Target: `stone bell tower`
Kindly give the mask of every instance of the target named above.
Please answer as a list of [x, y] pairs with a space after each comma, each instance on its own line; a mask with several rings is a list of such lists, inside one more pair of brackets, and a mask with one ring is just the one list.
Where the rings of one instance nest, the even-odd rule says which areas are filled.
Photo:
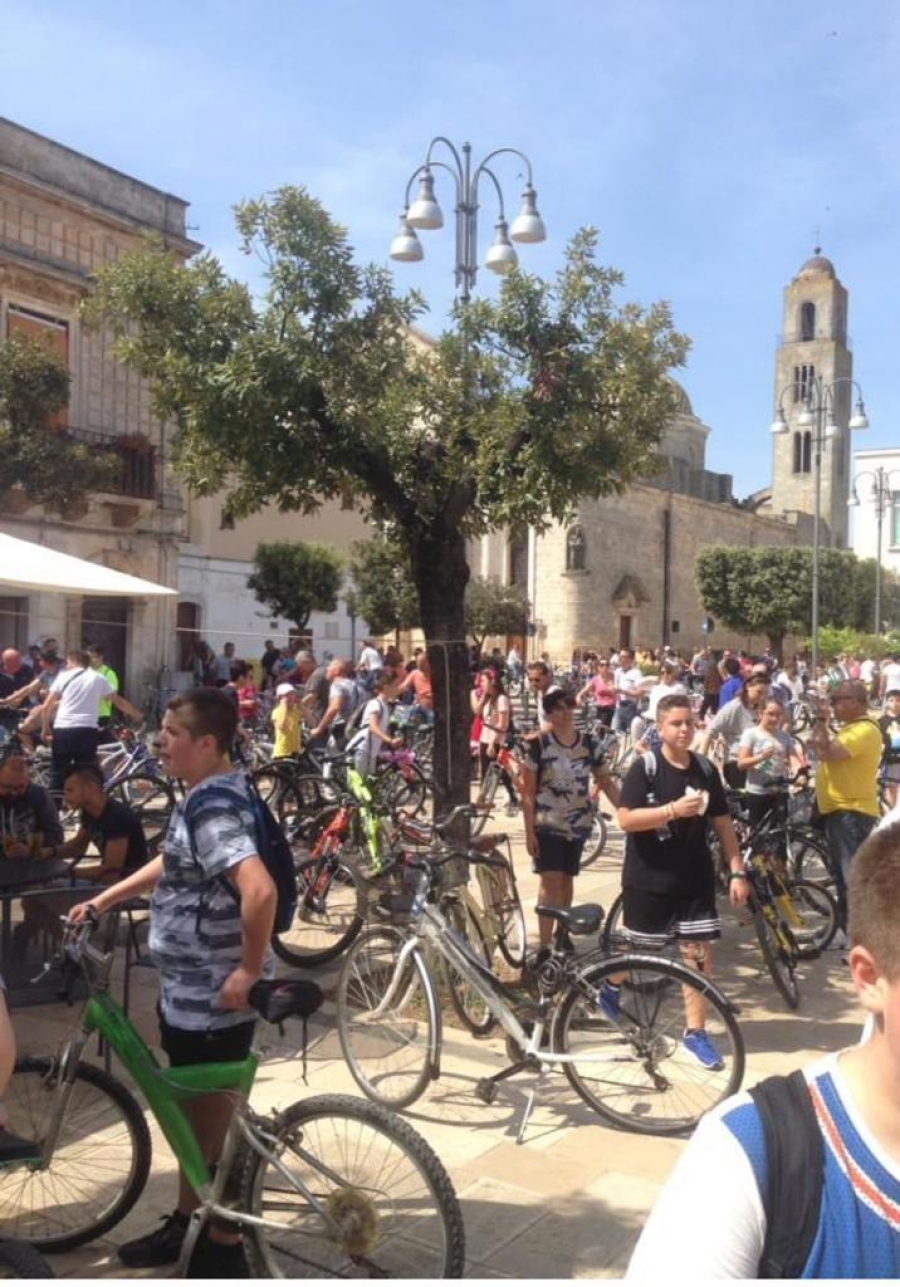
[[814, 381], [821, 375], [826, 391], [823, 425], [834, 419], [839, 431], [836, 437], [824, 440], [821, 462], [821, 543], [844, 547], [847, 542], [847, 502], [849, 494], [851, 449], [849, 428], [853, 389], [847, 378], [852, 376], [852, 359], [847, 336], [848, 295], [829, 260], [817, 248], [813, 257], [807, 260], [784, 291], [783, 329], [776, 355], [774, 407], [782, 407], [790, 431], [773, 436], [772, 513], [779, 515], [798, 511], [813, 515], [815, 487], [815, 429], [797, 424]]

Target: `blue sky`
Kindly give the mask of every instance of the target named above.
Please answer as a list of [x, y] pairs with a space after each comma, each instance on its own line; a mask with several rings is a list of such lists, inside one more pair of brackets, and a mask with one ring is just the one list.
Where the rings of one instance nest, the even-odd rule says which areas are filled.
[[[900, 103], [900, 7], [891, 0], [823, 0], [811, 7], [792, 0], [572, 0], [561, 6], [530, 0], [399, 5], [378, 0], [256, 0], [64, 5], [50, 0], [4, 0], [0, 22], [0, 114], [191, 201], [192, 232], [237, 273], [247, 272], [233, 233], [231, 205], [287, 182], [306, 184], [348, 228], [361, 259], [385, 262], [408, 178], [435, 133], [472, 142], [476, 159], [505, 144], [529, 154], [550, 238], [542, 247], [522, 247], [523, 267], [552, 274], [571, 232], [589, 222], [601, 230], [600, 257], [625, 272], [624, 298], [670, 300], [677, 324], [694, 342], [687, 368], [680, 375], [697, 412], [712, 428], [707, 464], [735, 475], [735, 491], [742, 496], [770, 481], [774, 356], [783, 287], [812, 252], [816, 231], [848, 291], [855, 364], [873, 427], [857, 446], [900, 446], [900, 386], [896, 377]], [[398, 285], [424, 289], [438, 330], [452, 297], [452, 233], [426, 233], [424, 264], [395, 266]], [[520, 166], [512, 158], [497, 165], [509, 207], [518, 210]], [[493, 207], [485, 190], [481, 255], [489, 246]], [[478, 288], [494, 288], [485, 271]], [[450, 192], [437, 191], [448, 212]]]

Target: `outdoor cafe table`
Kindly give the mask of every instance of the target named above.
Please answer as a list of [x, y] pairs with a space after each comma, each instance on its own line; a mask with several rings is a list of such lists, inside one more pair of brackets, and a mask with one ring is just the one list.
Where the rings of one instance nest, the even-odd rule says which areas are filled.
[[9, 1006], [44, 1004], [58, 1001], [59, 980], [51, 978], [40, 984], [30, 982], [41, 970], [44, 962], [31, 954], [21, 961], [14, 960], [12, 907], [14, 902], [64, 892], [68, 888], [87, 898], [102, 887], [92, 883], [64, 884], [64, 878], [74, 875], [72, 863], [63, 859], [48, 860], [0, 857], [0, 972], [5, 980]]

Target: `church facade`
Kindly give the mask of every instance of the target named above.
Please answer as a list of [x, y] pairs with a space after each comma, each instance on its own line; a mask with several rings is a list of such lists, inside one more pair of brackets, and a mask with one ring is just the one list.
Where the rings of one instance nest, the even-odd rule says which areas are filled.
[[496, 533], [475, 544], [470, 559], [473, 574], [515, 582], [525, 591], [531, 606], [526, 654], [566, 661], [575, 649], [670, 645], [688, 652], [706, 641], [716, 648], [764, 649], [767, 640], [740, 635], [717, 621], [712, 622], [695, 586], [694, 571], [698, 553], [712, 545], [812, 545], [815, 469], [812, 438], [797, 421], [816, 376], [835, 391], [834, 418], [839, 430], [826, 449], [822, 463], [821, 538], [824, 544], [845, 545], [850, 465], [849, 429], [852, 358], [847, 341], [847, 294], [830, 262], [817, 252], [785, 288], [783, 329], [775, 360], [775, 405], [782, 405], [790, 431], [773, 437], [773, 485], [741, 502], [734, 497], [731, 476], [707, 471], [705, 457], [710, 428], [695, 414], [687, 394], [678, 386], [678, 408], [660, 443], [661, 472], [618, 495], [581, 501], [570, 525], [553, 524], [544, 532]]

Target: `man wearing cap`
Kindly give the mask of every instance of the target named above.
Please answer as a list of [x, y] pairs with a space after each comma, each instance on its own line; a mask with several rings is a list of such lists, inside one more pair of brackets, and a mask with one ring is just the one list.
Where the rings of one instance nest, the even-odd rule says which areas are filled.
[[725, 781], [734, 789], [743, 789], [746, 782], [746, 772], [738, 767], [737, 758], [741, 737], [747, 729], [756, 725], [761, 707], [769, 694], [771, 683], [768, 668], [762, 663], [753, 664], [751, 671], [738, 694], [722, 706], [700, 736], [693, 749], [699, 754], [706, 755], [713, 738], [722, 737], [727, 745], [727, 758], [722, 770]]

